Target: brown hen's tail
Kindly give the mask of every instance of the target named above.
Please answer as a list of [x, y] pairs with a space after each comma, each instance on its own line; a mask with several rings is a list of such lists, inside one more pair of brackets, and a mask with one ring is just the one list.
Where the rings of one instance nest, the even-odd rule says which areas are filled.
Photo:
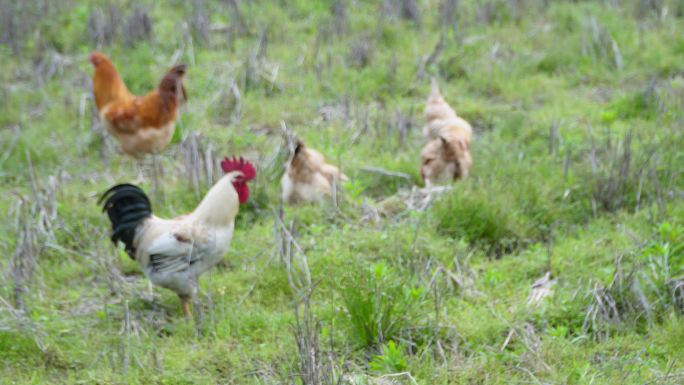
[[159, 91], [165, 101], [168, 101], [171, 97], [178, 101], [187, 101], [187, 92], [182, 83], [182, 79], [187, 70], [187, 66], [184, 64], [180, 64], [171, 68], [162, 79], [159, 85]]

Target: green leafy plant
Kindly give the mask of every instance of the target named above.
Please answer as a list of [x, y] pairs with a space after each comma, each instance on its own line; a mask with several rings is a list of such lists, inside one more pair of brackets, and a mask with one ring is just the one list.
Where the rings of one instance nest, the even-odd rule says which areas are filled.
[[357, 205], [361, 204], [363, 199], [362, 194], [364, 192], [365, 188], [359, 180], [355, 179], [343, 183], [344, 188], [349, 198], [353, 203]]
[[394, 373], [406, 371], [407, 367], [407, 358], [402, 345], [401, 344], [397, 344], [393, 341], [389, 341], [388, 343], [382, 345], [382, 354], [378, 355], [374, 355], [369, 365], [372, 370], [379, 373]]
[[342, 289], [342, 297], [352, 334], [360, 344], [366, 347], [376, 346], [399, 336], [402, 330], [419, 322], [421, 305], [424, 294], [424, 288], [417, 286], [413, 286], [405, 280], [400, 278], [389, 266], [383, 263], [377, 263], [349, 278]]
[[656, 316], [672, 309], [680, 313], [684, 311], [684, 229], [680, 226], [674, 225], [668, 222], [663, 222], [659, 227], [659, 238], [641, 250], [640, 257], [644, 265], [644, 269], [641, 279], [643, 286], [649, 291], [654, 300], [653, 310], [657, 312]]

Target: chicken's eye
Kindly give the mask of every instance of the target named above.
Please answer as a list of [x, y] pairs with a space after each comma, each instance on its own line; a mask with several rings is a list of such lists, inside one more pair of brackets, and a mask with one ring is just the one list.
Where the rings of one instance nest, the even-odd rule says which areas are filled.
[[426, 159], [422, 162], [426, 165], [429, 164], [433, 159]]

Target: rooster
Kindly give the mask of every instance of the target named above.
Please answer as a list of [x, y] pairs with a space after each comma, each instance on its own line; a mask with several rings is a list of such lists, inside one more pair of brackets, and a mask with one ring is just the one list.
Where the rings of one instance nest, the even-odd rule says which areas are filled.
[[103, 210], [107, 212], [112, 225], [111, 239], [115, 244], [120, 241], [125, 245], [125, 250], [131, 258], [137, 261], [145, 274], [153, 283], [176, 292], [180, 298], [182, 310], [185, 316], [189, 317], [191, 313], [189, 301], [196, 295], [198, 277], [221, 260], [229, 249], [234, 229], [234, 221], [240, 206], [249, 199], [249, 189], [247, 183], [255, 177], [256, 172], [252, 164], [242, 159], [226, 159], [222, 161], [221, 166], [225, 174], [208, 192], [193, 212], [173, 219], [163, 219], [153, 215], [150, 202], [147, 196], [139, 187], [129, 184], [121, 184], [114, 186], [104, 193], [99, 202], [104, 201]]
[[100, 52], [93, 52], [90, 56], [90, 60], [95, 69], [93, 80], [93, 92], [96, 106], [107, 131], [117, 139], [123, 152], [136, 158], [140, 158], [144, 155], [157, 153], [166, 147], [172, 138], [177, 117], [177, 111], [181, 102], [187, 99], [187, 93], [182, 83], [182, 79], [186, 71], [186, 66], [181, 64], [173, 67], [167, 72], [156, 89], [141, 97], [133, 95], [128, 89], [110, 59]]
[[324, 198], [332, 195], [333, 181], [348, 181], [347, 176], [336, 167], [326, 163], [323, 155], [319, 152], [313, 149], [306, 147], [301, 140], [297, 140], [291, 157], [286, 166], [286, 171], [281, 180], [282, 196], [284, 202], [288, 204], [294, 204], [302, 202], [309, 202], [320, 201]]

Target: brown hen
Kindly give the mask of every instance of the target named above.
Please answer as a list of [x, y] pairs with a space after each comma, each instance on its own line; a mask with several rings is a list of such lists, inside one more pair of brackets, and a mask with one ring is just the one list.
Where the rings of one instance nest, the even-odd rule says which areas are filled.
[[165, 75], [156, 89], [143, 96], [135, 96], [127, 88], [110, 59], [100, 52], [93, 52], [90, 56], [90, 60], [95, 69], [93, 80], [93, 91], [96, 104], [101, 118], [107, 131], [118, 140], [123, 152], [133, 157], [140, 158], [145, 154], [158, 153], [166, 147], [173, 136], [180, 103], [186, 100], [186, 91], [181, 81], [186, 71], [186, 66], [182, 64], [172, 67]]

